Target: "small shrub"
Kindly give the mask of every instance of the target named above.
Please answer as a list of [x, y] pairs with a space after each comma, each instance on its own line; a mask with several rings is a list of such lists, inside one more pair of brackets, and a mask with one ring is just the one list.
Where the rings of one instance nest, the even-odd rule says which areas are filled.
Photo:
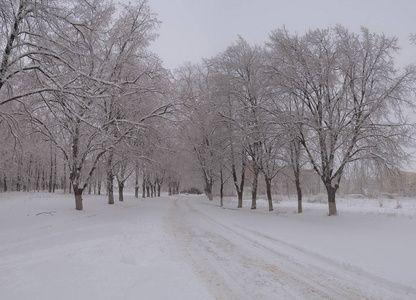
[[402, 207], [402, 203], [401, 202], [397, 200], [397, 204], [395, 208], [397, 209], [401, 209]]
[[394, 199], [394, 195], [393, 195], [389, 193], [386, 193], [382, 194], [382, 196], [388, 199]]
[[327, 201], [323, 195], [317, 195], [312, 198], [308, 198], [307, 202], [310, 203], [321, 203], [323, 204], [327, 202]]
[[192, 188], [185, 189], [180, 192], [183, 194], [195, 194], [199, 195], [203, 193], [199, 190], [199, 189], [195, 187], [190, 187]]

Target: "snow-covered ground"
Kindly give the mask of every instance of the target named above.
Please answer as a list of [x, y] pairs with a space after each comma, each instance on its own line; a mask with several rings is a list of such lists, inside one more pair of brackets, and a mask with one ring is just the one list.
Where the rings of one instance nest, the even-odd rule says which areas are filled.
[[217, 200], [209, 201], [204, 196], [182, 195], [171, 197], [136, 199], [131, 195], [125, 196], [125, 202], [107, 205], [105, 196], [84, 196], [84, 211], [75, 211], [73, 195], [38, 193], [0, 193], [0, 299], [408, 299], [416, 299], [416, 199], [365, 199], [358, 197], [337, 198], [339, 216], [328, 217], [324, 196], [305, 197], [304, 214], [296, 214], [296, 199], [281, 198], [273, 212], [268, 212], [266, 202], [259, 199], [257, 211], [252, 211], [248, 200], [243, 209], [236, 209], [236, 197], [225, 198], [225, 208], [219, 208]]

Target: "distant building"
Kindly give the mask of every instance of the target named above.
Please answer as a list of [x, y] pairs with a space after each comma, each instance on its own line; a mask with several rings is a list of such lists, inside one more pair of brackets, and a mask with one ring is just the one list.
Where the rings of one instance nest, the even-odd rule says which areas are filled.
[[398, 196], [411, 197], [416, 196], [416, 173], [403, 171], [399, 170], [391, 171], [393, 170], [383, 170], [380, 177], [381, 182], [380, 186], [383, 193], [393, 194], [397, 194]]

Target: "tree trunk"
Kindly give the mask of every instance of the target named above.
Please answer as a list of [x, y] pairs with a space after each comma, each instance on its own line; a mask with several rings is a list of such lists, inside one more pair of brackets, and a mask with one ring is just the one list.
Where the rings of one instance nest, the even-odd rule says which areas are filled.
[[83, 201], [82, 197], [83, 189], [79, 189], [78, 187], [74, 187], [75, 203], [75, 209], [78, 210], [83, 210]]
[[135, 198], [138, 198], [139, 190], [139, 184], [138, 186], [139, 180], [139, 171], [137, 166], [136, 165], [135, 176]]
[[269, 211], [273, 211], [273, 203], [272, 199], [271, 184], [271, 179], [266, 176], [265, 177], [266, 188], [267, 200], [268, 198]]
[[146, 194], [149, 199], [150, 195], [150, 187], [147, 183], [146, 187], [146, 191], [147, 193]]
[[157, 187], [157, 196], [160, 197], [161, 195], [161, 184], [159, 183]]
[[243, 191], [239, 190], [237, 192], [238, 201], [238, 205], [237, 208], [242, 208], [243, 206]]
[[111, 171], [108, 175], [107, 173], [107, 184], [108, 200], [108, 204], [114, 204], [114, 200], [113, 187], [114, 189], [113, 182], [113, 176]]
[[108, 200], [108, 204], [112, 205], [113, 203], [114, 205], [114, 197], [113, 190], [114, 186], [113, 182], [114, 178], [112, 162], [113, 158], [113, 153], [112, 151], [109, 155], [107, 162], [107, 186]]
[[242, 208], [243, 202], [244, 185], [245, 181], [245, 160], [243, 157], [242, 164], [242, 171], [241, 175], [240, 184], [238, 184], [237, 179], [237, 175], [235, 167], [235, 165], [232, 166], [232, 171], [233, 175], [234, 183], [236, 190], [238, 198], [238, 203], [237, 208]]
[[102, 186], [101, 173], [98, 179], [97, 186], [97, 194], [100, 195], [101, 195], [101, 184]]
[[337, 187], [333, 187], [332, 185], [327, 183], [328, 184], [325, 184], [327, 191], [328, 197], [329, 215], [329, 216], [336, 215], [337, 215], [336, 203], [335, 198], [336, 200], [336, 195]]
[[124, 187], [124, 182], [118, 182], [119, 196], [119, 201], [124, 201], [124, 197], [123, 193]]
[[55, 193], [57, 185], [57, 153], [55, 152], [57, 152], [55, 149], [54, 158], [54, 172], [53, 189], [53, 193]]
[[296, 190], [297, 190], [298, 206], [298, 213], [302, 213], [302, 193], [300, 181], [300, 166], [301, 146], [301, 142], [299, 137], [297, 137], [291, 142], [290, 146], [291, 152], [291, 161], [292, 167], [294, 174]]
[[[66, 185], [67, 181], [66, 176], [67, 172], [66, 171], [66, 166], [67, 164], [65, 160], [64, 164], [63, 179], [63, 187], [62, 187], [64, 191], [65, 194], [66, 192], [67, 187]], [[38, 183], [37, 184], [38, 186]]]
[[223, 200], [224, 182], [222, 166], [220, 168], [220, 207], [223, 207]]
[[16, 186], [16, 191], [21, 191], [21, 170], [23, 162], [22, 161], [19, 157], [18, 159], [17, 177]]
[[254, 167], [253, 177], [252, 194], [252, 202], [251, 209], [256, 209], [257, 192], [258, 184], [258, 180], [259, 172], [256, 167], [255, 169]]
[[212, 181], [208, 181], [210, 182], [206, 182], [206, 184], [205, 191], [206, 195], [211, 202], [213, 200], [212, 185]]
[[299, 178], [300, 177], [295, 175], [295, 183], [297, 192], [298, 202], [298, 213], [302, 213], [302, 192]]
[[7, 192], [8, 191], [7, 182], [7, 176], [8, 175], [4, 174], [3, 179], [3, 186], [4, 192]]
[[212, 189], [208, 189], [210, 190], [207, 190], [207, 196], [210, 201], [214, 200], [213, 199], [213, 196]]
[[175, 192], [173, 193], [178, 194], [179, 194], [180, 187], [180, 183], [181, 182], [177, 181], [175, 183]]
[[50, 144], [50, 166], [49, 183], [48, 191], [50, 194], [53, 190], [53, 152], [52, 141]]
[[146, 184], [144, 175], [143, 174], [142, 189], [142, 198], [146, 198]]
[[42, 173], [42, 190], [44, 191], [46, 189], [45, 184], [45, 171], [43, 168]]
[[[36, 169], [36, 177], [35, 182], [36, 180], [35, 186], [35, 190], [39, 192], [40, 190], [40, 172], [38, 166]], [[66, 194], [66, 189], [65, 192]]]
[[220, 192], [220, 207], [223, 207], [223, 203], [224, 193], [223, 194], [224, 185], [225, 184], [221, 183]]
[[32, 187], [32, 174], [33, 176], [32, 171], [32, 155], [30, 155], [29, 163], [28, 166], [27, 183], [27, 191], [30, 191]]

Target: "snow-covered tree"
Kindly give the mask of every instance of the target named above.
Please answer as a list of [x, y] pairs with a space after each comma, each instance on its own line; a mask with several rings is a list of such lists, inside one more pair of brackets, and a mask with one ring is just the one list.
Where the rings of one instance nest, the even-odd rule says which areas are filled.
[[181, 133], [192, 153], [204, 181], [204, 188], [207, 196], [211, 201], [213, 198], [213, 185], [218, 173], [218, 146], [220, 142], [217, 134], [219, 126], [217, 122], [216, 109], [213, 104], [214, 90], [214, 85], [211, 74], [211, 67], [209, 61], [205, 61], [199, 65], [187, 64], [178, 70], [176, 77], [176, 84], [178, 85], [177, 96], [181, 104], [180, 106], [182, 113], [180, 125], [181, 129]]
[[359, 159], [370, 158], [381, 160], [388, 164], [397, 164], [399, 159], [405, 155], [401, 147], [408, 139], [410, 132], [403, 114], [404, 105], [412, 105], [409, 93], [414, 77], [414, 70], [410, 67], [400, 72], [395, 68], [393, 55], [397, 50], [397, 39], [373, 33], [363, 28], [359, 34], [353, 33], [340, 26], [331, 29], [309, 31], [304, 36], [292, 35], [285, 30], [277, 30], [271, 33], [268, 47], [273, 61], [270, 67], [273, 71], [276, 81], [284, 91], [291, 94], [304, 104], [304, 111], [300, 136], [300, 141], [308, 156], [310, 163], [325, 185], [328, 195], [329, 215], [337, 214], [335, 198], [346, 164]]
[[240, 129], [240, 135], [244, 144], [245, 152], [249, 158], [247, 161], [250, 165], [253, 176], [252, 180], [252, 209], [256, 209], [258, 179], [262, 168], [264, 153], [263, 140], [267, 126], [267, 109], [263, 109], [269, 105], [269, 83], [264, 71], [265, 57], [263, 49], [257, 46], [250, 46], [244, 39], [240, 37], [237, 42], [230, 46], [222, 53], [217, 57], [218, 63], [224, 66], [217, 69], [222, 72], [222, 80], [226, 80], [228, 83], [221, 86], [227, 90], [223, 92], [229, 99], [233, 116], [227, 121], [232, 122]]
[[[77, 203], [76, 208], [82, 210], [82, 192], [91, 181], [93, 173], [100, 159], [108, 152], [107, 160], [107, 176], [114, 165], [110, 159], [117, 150], [117, 145], [126, 138], [130, 138], [136, 130], [143, 128], [145, 120], [165, 113], [169, 106], [156, 94], [160, 89], [166, 73], [162, 68], [159, 59], [145, 49], [154, 36], [148, 31], [152, 31], [157, 23], [148, 9], [146, 0], [136, 6], [123, 6], [123, 10], [114, 21], [114, 7], [110, 4], [105, 5], [99, 0], [86, 7], [74, 5], [71, 11], [71, 24], [64, 33], [67, 39], [62, 38], [60, 47], [66, 49], [58, 60], [50, 60], [38, 59], [46, 71], [53, 75], [58, 69], [60, 73], [52, 78], [36, 77], [39, 85], [47, 85], [49, 80], [65, 85], [65, 93], [55, 91], [43, 96], [37, 115], [32, 117], [43, 127], [43, 132], [57, 144], [69, 162], [70, 176]], [[47, 110], [56, 121], [54, 128], [48, 127], [42, 119]], [[89, 171], [83, 175], [83, 171], [88, 165]]]

